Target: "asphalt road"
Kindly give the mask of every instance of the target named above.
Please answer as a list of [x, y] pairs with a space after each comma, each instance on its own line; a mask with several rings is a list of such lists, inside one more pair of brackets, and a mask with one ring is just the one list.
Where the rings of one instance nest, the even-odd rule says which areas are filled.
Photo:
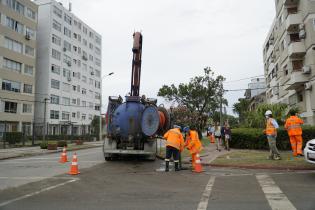
[[129, 161], [124, 160], [112, 162], [104, 162], [101, 153], [101, 148], [78, 151], [78, 155], [81, 174], [77, 176], [71, 176], [64, 174], [68, 169], [69, 164], [63, 165], [55, 162], [59, 158], [57, 154], [24, 159], [16, 159], [4, 161], [0, 161], [0, 188], [0, 209], [17, 209], [30, 210], [43, 209], [47, 210], [64, 209], [125, 209], [145, 210], [152, 209], [170, 209], [193, 210], [217, 209], [224, 210], [263, 210], [278, 209], [289, 210], [294, 209], [315, 210], [315, 171], [299, 172], [261, 171], [234, 169], [220, 169], [204, 168], [205, 172], [201, 174], [195, 174], [187, 170], [176, 173], [172, 172], [166, 173], [159, 170], [164, 167], [162, 161], [149, 162], [133, 160]]

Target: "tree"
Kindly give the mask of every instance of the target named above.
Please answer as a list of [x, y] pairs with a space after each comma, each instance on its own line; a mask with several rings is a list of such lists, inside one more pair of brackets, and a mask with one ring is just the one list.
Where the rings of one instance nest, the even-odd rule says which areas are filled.
[[241, 98], [240, 98], [238, 103], [235, 103], [233, 106], [233, 112], [237, 114], [238, 114], [239, 118], [240, 124], [243, 124], [245, 121], [248, 114], [249, 107], [250, 103], [249, 100]]
[[[198, 130], [200, 131], [205, 127], [207, 120], [202, 120], [210, 114], [215, 112], [219, 108], [220, 104], [220, 98], [223, 97], [224, 90], [223, 89], [223, 81], [226, 79], [220, 75], [214, 78], [214, 73], [209, 66], [204, 69], [204, 75], [193, 77], [188, 84], [181, 83], [176, 87], [173, 83], [171, 86], [165, 85], [158, 91], [158, 96], [164, 97], [167, 101], [176, 103], [180, 106], [186, 107], [193, 116], [193, 122], [195, 122]], [[223, 98], [223, 103], [227, 105], [227, 100]]]

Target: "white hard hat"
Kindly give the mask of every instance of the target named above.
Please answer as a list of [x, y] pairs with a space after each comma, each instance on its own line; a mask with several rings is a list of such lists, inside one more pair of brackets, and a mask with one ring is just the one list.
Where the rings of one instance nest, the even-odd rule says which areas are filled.
[[272, 111], [268, 110], [265, 112], [265, 116], [270, 115], [272, 115]]

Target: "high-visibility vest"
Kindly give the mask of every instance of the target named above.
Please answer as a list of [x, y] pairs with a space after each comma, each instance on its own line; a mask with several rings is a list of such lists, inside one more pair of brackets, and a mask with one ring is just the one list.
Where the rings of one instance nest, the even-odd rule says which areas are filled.
[[303, 120], [302, 120], [296, 116], [292, 116], [286, 120], [285, 127], [287, 129], [289, 137], [290, 136], [297, 136], [302, 135], [302, 131], [301, 124], [304, 124]]
[[273, 119], [271, 118], [270, 117], [267, 121], [266, 128], [266, 135], [272, 136], [276, 136], [277, 135], [277, 131], [273, 124], [272, 123]]
[[180, 131], [180, 129], [174, 128], [175, 129], [171, 129], [163, 136], [167, 141], [167, 142], [166, 146], [170, 146], [175, 148], [181, 151], [184, 149], [184, 141], [183, 136]]
[[191, 152], [192, 154], [200, 152], [202, 148], [202, 145], [199, 139], [198, 133], [197, 131], [191, 130], [189, 133], [189, 134], [191, 141], [189, 145], [186, 147], [190, 150], [190, 154]]

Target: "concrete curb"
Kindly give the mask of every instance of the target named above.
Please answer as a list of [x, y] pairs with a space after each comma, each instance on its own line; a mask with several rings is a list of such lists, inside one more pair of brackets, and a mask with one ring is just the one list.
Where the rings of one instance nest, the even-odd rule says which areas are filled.
[[[0, 157], [0, 160], [5, 160], [17, 158], [26, 157], [39, 156], [43, 155], [59, 153], [62, 152], [62, 149], [58, 149], [53, 151], [49, 151], [47, 150], [46, 152], [42, 153], [38, 153], [22, 154], [15, 155], [8, 157]], [[91, 145], [91, 146], [83, 148], [77, 148], [69, 149], [66, 151], [74, 151], [88, 149], [100, 147], [102, 147], [102, 145]]]

